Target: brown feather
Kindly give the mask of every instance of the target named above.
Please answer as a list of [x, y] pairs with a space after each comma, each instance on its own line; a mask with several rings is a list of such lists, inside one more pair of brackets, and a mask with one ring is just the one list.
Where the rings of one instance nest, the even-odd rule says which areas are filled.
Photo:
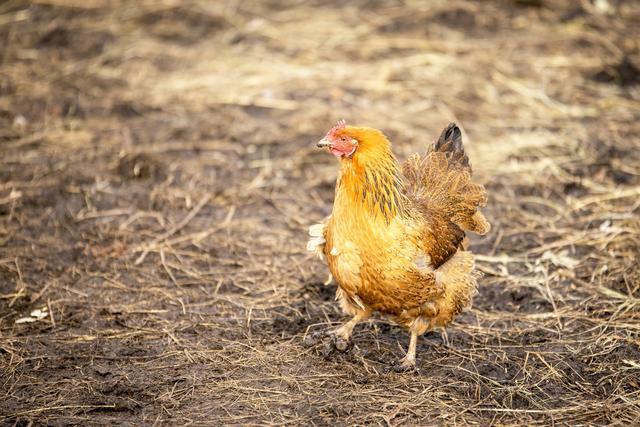
[[436, 268], [453, 256], [465, 236], [464, 229], [483, 234], [489, 231], [489, 224], [478, 210], [480, 206], [485, 206], [487, 201], [486, 192], [483, 186], [471, 182], [471, 169], [468, 158], [464, 151], [460, 130], [452, 122], [442, 133], [439, 139], [430, 148], [424, 156], [414, 154], [403, 164], [403, 172], [408, 181], [406, 195], [418, 209], [427, 225], [424, 230], [424, 240], [425, 250], [430, 256]]

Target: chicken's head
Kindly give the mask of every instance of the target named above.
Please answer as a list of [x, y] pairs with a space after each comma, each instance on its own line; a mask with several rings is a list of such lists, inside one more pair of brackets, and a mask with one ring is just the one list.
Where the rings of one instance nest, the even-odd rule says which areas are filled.
[[327, 148], [334, 156], [342, 158], [349, 158], [354, 154], [358, 147], [358, 140], [349, 135], [345, 120], [340, 120], [326, 135], [326, 136], [316, 144], [320, 148]]
[[321, 148], [327, 148], [330, 153], [342, 160], [354, 160], [360, 163], [379, 160], [391, 156], [390, 145], [388, 140], [381, 131], [372, 128], [351, 126], [346, 125], [345, 121], [341, 120], [326, 134], [324, 138], [317, 143], [317, 146]]

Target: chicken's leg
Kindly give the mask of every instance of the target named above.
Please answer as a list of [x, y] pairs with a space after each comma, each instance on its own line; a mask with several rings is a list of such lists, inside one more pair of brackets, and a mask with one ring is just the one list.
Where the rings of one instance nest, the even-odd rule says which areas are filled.
[[354, 328], [356, 324], [370, 316], [370, 312], [363, 310], [358, 312], [352, 319], [345, 323], [340, 327], [333, 331], [333, 335], [337, 337], [336, 338], [344, 340], [346, 342], [348, 342], [352, 334]]
[[398, 371], [405, 371], [415, 369], [416, 365], [416, 350], [418, 337], [424, 334], [424, 333], [432, 328], [432, 322], [420, 317], [413, 321], [409, 328], [410, 334], [410, 340], [407, 352], [404, 358], [400, 360], [398, 365], [396, 366]]
[[418, 332], [413, 329], [409, 332], [411, 333], [409, 346], [406, 354], [404, 358], [400, 360], [400, 367], [404, 369], [410, 369], [415, 368], [416, 360], [416, 348], [417, 346]]
[[325, 356], [336, 350], [343, 352], [348, 348], [351, 335], [356, 324], [361, 321], [369, 317], [371, 314], [371, 310], [358, 310], [352, 319], [351, 319], [338, 328], [337, 329], [314, 333], [305, 337], [304, 344], [307, 346], [312, 346], [316, 344], [321, 337], [329, 337], [329, 340], [323, 340], [324, 346], [322, 352]]

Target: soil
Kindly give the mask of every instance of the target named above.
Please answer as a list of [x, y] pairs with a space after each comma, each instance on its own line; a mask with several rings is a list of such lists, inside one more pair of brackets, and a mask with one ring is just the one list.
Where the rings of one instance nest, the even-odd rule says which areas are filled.
[[[0, 3], [0, 425], [218, 425], [222, 424], [379, 425], [636, 425], [640, 423], [640, 222], [640, 3], [632, 1], [448, 1], [263, 2], [16, 0]], [[400, 159], [426, 148], [451, 120], [460, 124], [477, 181], [487, 186], [491, 202], [484, 211], [494, 227], [487, 236], [470, 238], [482, 278], [473, 305], [445, 331], [428, 332], [418, 343], [418, 371], [399, 373], [390, 368], [406, 351], [408, 332], [379, 317], [356, 327], [352, 345], [345, 353], [304, 345], [305, 337], [345, 321], [334, 298], [335, 284], [324, 285], [328, 268], [305, 249], [308, 227], [330, 213], [338, 164], [314, 145], [338, 119], [383, 129]]]

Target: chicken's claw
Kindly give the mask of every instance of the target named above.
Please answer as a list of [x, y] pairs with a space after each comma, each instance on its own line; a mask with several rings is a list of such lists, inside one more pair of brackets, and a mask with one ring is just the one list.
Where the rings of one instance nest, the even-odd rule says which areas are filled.
[[323, 356], [328, 357], [335, 349], [335, 341], [333, 340], [328, 340], [323, 343], [323, 347], [321, 352]]
[[326, 357], [335, 351], [342, 352], [347, 352], [350, 346], [350, 342], [341, 337], [336, 335], [332, 332], [328, 332], [326, 335], [328, 339], [324, 343], [322, 354]]
[[350, 342], [342, 337], [336, 335], [331, 329], [327, 331], [315, 332], [305, 337], [302, 343], [307, 347], [312, 347], [322, 343], [322, 347], [319, 351], [323, 356], [327, 357], [335, 351], [342, 352], [348, 351], [350, 347]]
[[316, 345], [321, 339], [327, 335], [327, 333], [325, 332], [321, 332], [317, 331], [312, 333], [305, 336], [303, 340], [303, 345], [306, 347], [312, 347]]
[[334, 335], [334, 343], [336, 350], [341, 351], [339, 352], [344, 352], [348, 349], [350, 342], [341, 337], [335, 337]]
[[415, 360], [411, 360], [406, 358], [404, 358], [395, 363], [392, 368], [394, 372], [403, 373], [412, 373], [410, 372], [416, 373], [419, 371], [415, 363]]
[[314, 334], [308, 334], [310, 335], [306, 335], [303, 340], [303, 345], [306, 347], [311, 347], [318, 343], [316, 342], [318, 341]]

